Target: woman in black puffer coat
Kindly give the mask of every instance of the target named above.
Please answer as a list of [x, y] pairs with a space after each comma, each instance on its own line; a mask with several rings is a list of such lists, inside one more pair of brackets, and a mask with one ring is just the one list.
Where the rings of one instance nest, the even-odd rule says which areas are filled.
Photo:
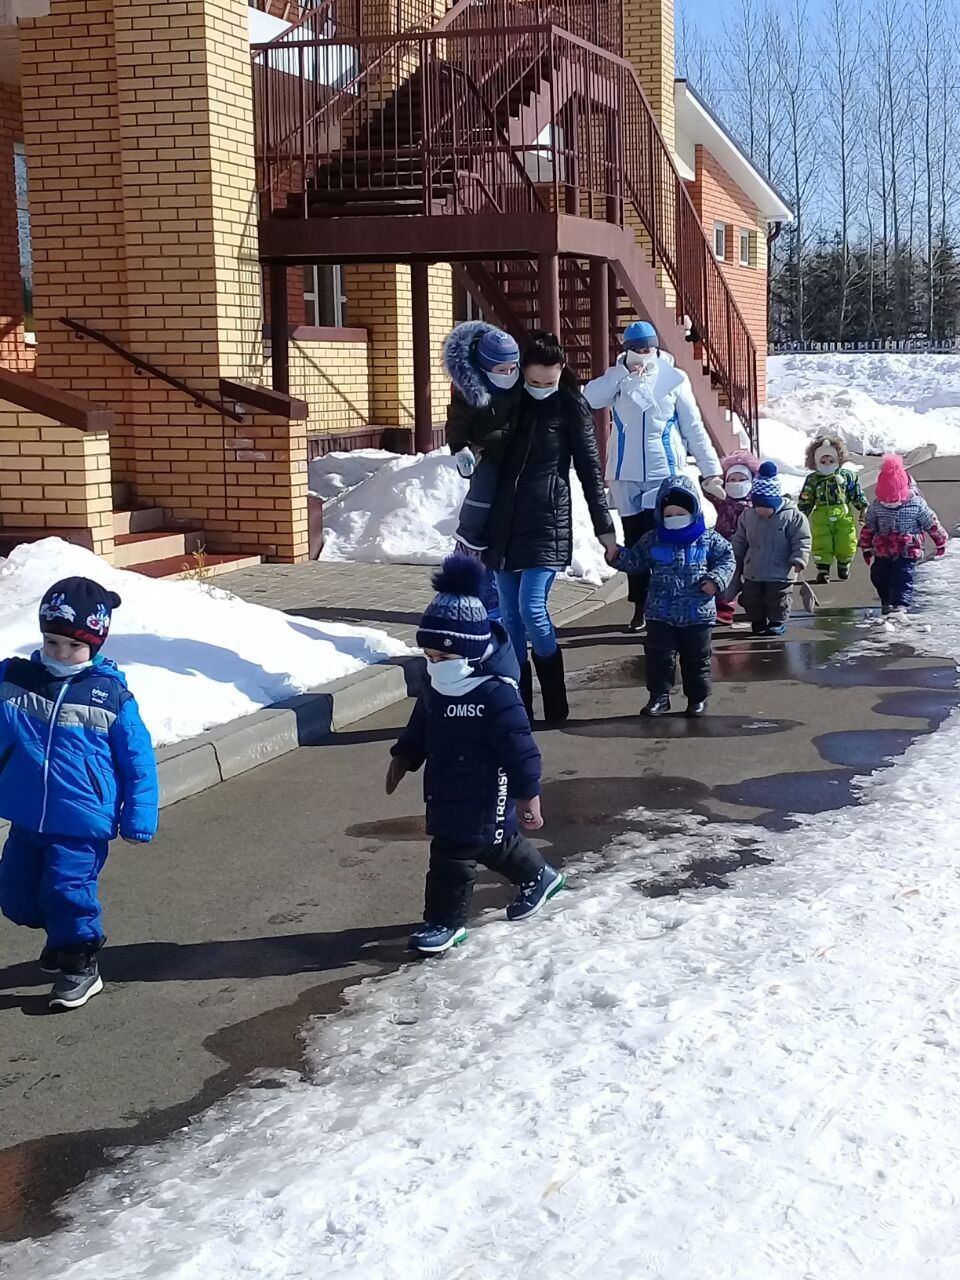
[[524, 386], [516, 426], [507, 439], [500, 461], [497, 489], [488, 524], [486, 561], [496, 574], [502, 617], [521, 665], [521, 692], [529, 712], [532, 704], [532, 676], [526, 652], [529, 639], [543, 696], [545, 721], [561, 723], [568, 715], [562, 655], [547, 607], [548, 596], [557, 572], [565, 570], [572, 561], [573, 527], [570, 473], [571, 462], [583, 487], [596, 534], [610, 556], [617, 554], [614, 527], [607, 506], [592, 416], [565, 362], [561, 347], [554, 334], [535, 334], [523, 355]]

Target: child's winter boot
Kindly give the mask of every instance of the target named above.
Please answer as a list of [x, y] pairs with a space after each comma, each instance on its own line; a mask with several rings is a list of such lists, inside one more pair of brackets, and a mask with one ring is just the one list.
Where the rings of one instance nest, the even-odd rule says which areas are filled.
[[410, 949], [426, 955], [434, 955], [441, 954], [456, 946], [460, 945], [467, 939], [467, 930], [462, 926], [453, 927], [425, 922], [410, 938]]
[[838, 576], [840, 580], [844, 581], [848, 579], [850, 574], [850, 562], [838, 562]]
[[706, 714], [707, 706], [707, 699], [697, 700], [690, 699], [688, 702], [685, 712], [686, 718], [692, 719], [701, 718]]
[[534, 721], [533, 692], [533, 681], [532, 668], [529, 661], [520, 663], [520, 674], [518, 686], [520, 696], [532, 728]]
[[830, 565], [817, 564], [818, 575], [815, 581], [815, 585], [825, 585], [829, 583], [829, 577]]
[[644, 716], [655, 718], [659, 717], [667, 713], [671, 710], [671, 702], [669, 693], [663, 694], [651, 694], [648, 702], [641, 710], [640, 714]]
[[554, 896], [564, 887], [566, 880], [562, 872], [547, 863], [536, 880], [521, 886], [519, 896], [506, 908], [506, 914], [509, 920], [518, 922], [535, 914]]
[[102, 944], [87, 944], [59, 950], [59, 973], [50, 996], [49, 1003], [51, 1009], [71, 1010], [82, 1007], [94, 996], [103, 990], [103, 983], [99, 971], [96, 954]]

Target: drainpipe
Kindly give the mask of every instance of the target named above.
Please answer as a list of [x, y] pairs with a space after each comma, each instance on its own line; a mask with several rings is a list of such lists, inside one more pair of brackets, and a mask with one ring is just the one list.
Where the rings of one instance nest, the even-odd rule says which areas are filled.
[[773, 224], [773, 231], [769, 231], [767, 237], [767, 246], [769, 250], [782, 233], [783, 225], [783, 221], [778, 221]]

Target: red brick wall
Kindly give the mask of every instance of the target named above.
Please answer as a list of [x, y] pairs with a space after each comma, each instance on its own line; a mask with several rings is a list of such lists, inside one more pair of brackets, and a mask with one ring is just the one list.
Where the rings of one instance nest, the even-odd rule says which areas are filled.
[[[757, 347], [759, 396], [762, 404], [766, 398], [767, 313], [766, 307], [767, 267], [766, 225], [761, 220], [757, 208], [708, 151], [699, 144], [696, 148], [696, 177], [694, 182], [686, 184], [712, 246], [715, 223], [723, 223], [727, 228], [726, 260], [721, 263], [721, 268]], [[746, 267], [739, 265], [739, 232], [749, 230], [753, 238], [753, 265]]]
[[24, 308], [23, 287], [21, 277], [14, 158], [14, 145], [22, 139], [22, 116], [19, 89], [0, 83], [0, 366], [10, 369], [31, 372], [34, 366], [34, 349], [25, 345], [23, 328]]

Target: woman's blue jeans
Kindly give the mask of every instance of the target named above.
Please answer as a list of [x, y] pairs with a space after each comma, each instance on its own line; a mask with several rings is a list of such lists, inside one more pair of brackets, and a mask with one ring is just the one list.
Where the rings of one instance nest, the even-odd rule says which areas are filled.
[[533, 568], [514, 572], [497, 572], [496, 577], [502, 621], [508, 632], [518, 660], [521, 664], [526, 662], [528, 639], [537, 657], [549, 658], [557, 649], [556, 635], [547, 607], [548, 599], [557, 571], [552, 569]]

